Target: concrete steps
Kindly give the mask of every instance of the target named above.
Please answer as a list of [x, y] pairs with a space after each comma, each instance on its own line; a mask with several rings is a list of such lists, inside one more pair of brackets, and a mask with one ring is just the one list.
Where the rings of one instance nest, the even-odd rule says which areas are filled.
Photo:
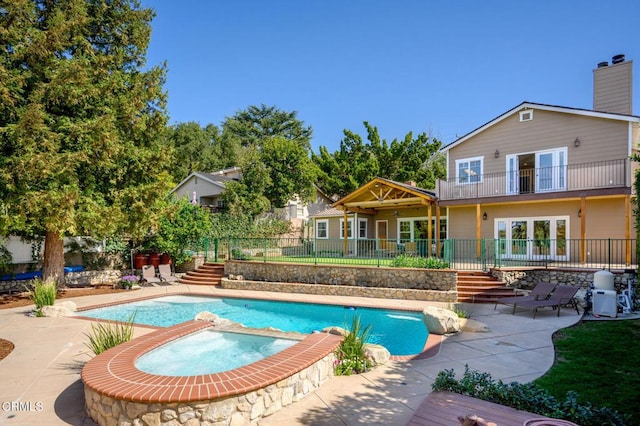
[[458, 302], [475, 303], [495, 303], [497, 299], [504, 297], [510, 297], [514, 296], [513, 289], [506, 286], [506, 282], [500, 281], [486, 272], [472, 271], [459, 271], [457, 277]]
[[219, 285], [224, 274], [224, 265], [212, 263], [205, 263], [194, 271], [190, 271], [181, 277], [179, 281], [180, 284], [195, 285], [204, 285], [215, 286]]

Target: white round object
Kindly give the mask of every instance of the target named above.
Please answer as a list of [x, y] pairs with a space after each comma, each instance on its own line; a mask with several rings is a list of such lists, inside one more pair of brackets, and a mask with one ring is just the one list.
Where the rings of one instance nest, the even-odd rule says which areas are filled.
[[610, 290], [615, 290], [614, 283], [614, 275], [610, 272], [605, 270], [601, 270], [593, 274], [594, 278], [593, 283], [595, 289]]

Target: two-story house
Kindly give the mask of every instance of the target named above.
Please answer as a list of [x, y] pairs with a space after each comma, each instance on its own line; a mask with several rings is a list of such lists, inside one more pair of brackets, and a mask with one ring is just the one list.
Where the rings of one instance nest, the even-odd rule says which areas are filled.
[[[476, 253], [480, 255], [482, 239], [495, 242], [491, 252], [499, 259], [524, 259], [595, 264], [607, 261], [627, 265], [635, 261], [635, 249], [631, 241], [636, 235], [632, 207], [634, 162], [630, 160], [631, 154], [637, 151], [640, 141], [640, 117], [632, 115], [632, 61], [626, 61], [623, 55], [616, 55], [611, 64], [602, 61], [593, 72], [594, 98], [592, 110], [526, 102], [509, 110], [443, 148], [447, 158], [447, 179], [439, 181], [436, 188], [441, 215], [447, 219], [447, 238], [477, 241]], [[613, 239], [621, 244], [610, 244]]]

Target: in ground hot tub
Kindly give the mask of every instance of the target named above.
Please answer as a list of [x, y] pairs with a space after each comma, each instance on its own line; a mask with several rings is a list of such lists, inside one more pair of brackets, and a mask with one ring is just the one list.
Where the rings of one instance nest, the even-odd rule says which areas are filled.
[[167, 328], [158, 330], [115, 347], [95, 357], [86, 364], [81, 375], [84, 386], [86, 405], [89, 416], [100, 425], [112, 424], [114, 420], [118, 424], [174, 424], [177, 419], [196, 419], [200, 422], [207, 422], [219, 424], [247, 424], [274, 413], [307, 395], [333, 376], [334, 352], [342, 338], [326, 333], [313, 333], [291, 346], [263, 359], [238, 368], [223, 372], [180, 376], [146, 373], [135, 366], [136, 360], [153, 350], [173, 341], [213, 327], [213, 323], [201, 321], [189, 321]]
[[145, 373], [169, 376], [191, 376], [218, 373], [236, 369], [273, 355], [298, 343], [296, 340], [277, 337], [235, 332], [216, 331], [208, 328], [191, 334], [185, 337], [172, 341], [144, 354], [135, 361], [135, 367]]

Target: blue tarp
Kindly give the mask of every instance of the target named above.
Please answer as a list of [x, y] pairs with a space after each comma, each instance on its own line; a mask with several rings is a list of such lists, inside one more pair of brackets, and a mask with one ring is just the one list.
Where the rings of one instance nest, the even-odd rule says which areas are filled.
[[[0, 277], [0, 281], [15, 280], [29, 280], [43, 276], [42, 275], [42, 271], [30, 271], [32, 272], [27, 272], [16, 274], [5, 274]], [[71, 272], [80, 272], [84, 270], [84, 266], [69, 266], [64, 268], [65, 274]]]

